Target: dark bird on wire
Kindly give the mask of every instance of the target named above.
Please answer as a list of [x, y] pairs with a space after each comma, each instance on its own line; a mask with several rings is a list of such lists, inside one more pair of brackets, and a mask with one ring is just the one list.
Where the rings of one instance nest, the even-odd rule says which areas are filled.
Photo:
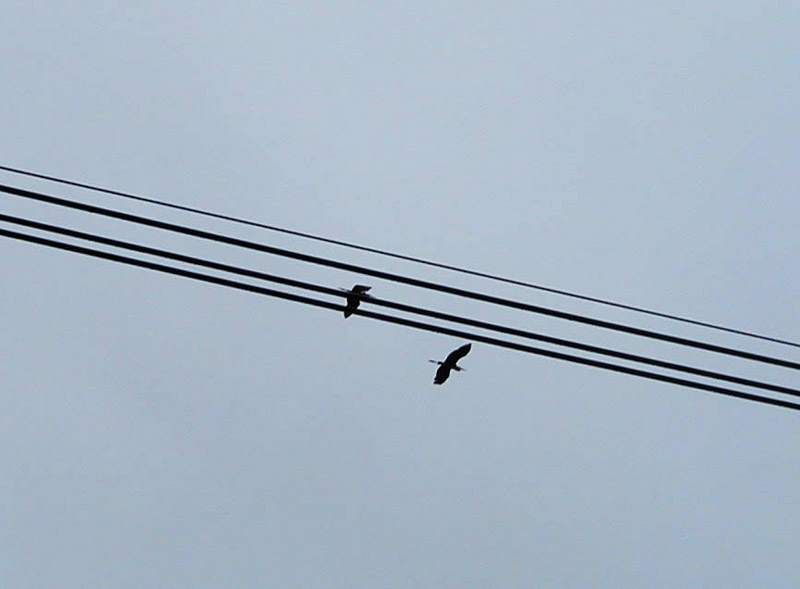
[[428, 360], [433, 363], [439, 364], [433, 383], [437, 385], [440, 385], [446, 381], [450, 374], [451, 370], [459, 371], [466, 370], [456, 364], [458, 361], [469, 353], [471, 349], [471, 343], [462, 346], [450, 353], [444, 361]]
[[346, 307], [344, 310], [344, 317], [347, 318], [359, 307], [361, 300], [362, 300], [371, 296], [365, 293], [371, 289], [371, 286], [355, 284], [351, 290], [339, 289], [348, 293], [346, 300]]

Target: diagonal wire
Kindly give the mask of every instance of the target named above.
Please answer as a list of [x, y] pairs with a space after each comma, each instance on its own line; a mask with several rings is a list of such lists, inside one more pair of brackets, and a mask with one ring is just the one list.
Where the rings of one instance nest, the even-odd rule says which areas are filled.
[[[556, 345], [681, 372], [800, 397], [800, 390], [765, 382], [749, 379], [606, 348], [563, 339], [505, 326], [382, 299], [370, 297], [368, 303], [404, 312], [420, 315]], [[127, 250], [212, 269], [320, 293], [347, 298], [347, 293], [337, 289], [240, 267], [128, 242], [0, 213], [0, 221]]]
[[236, 223], [334, 245], [455, 272], [550, 293], [603, 305], [658, 317], [761, 340], [800, 348], [799, 343], [751, 332], [626, 304], [536, 284], [492, 274], [388, 251], [272, 225], [151, 198], [16, 168], [0, 165], [0, 169], [12, 173], [32, 177], [137, 201]]
[[418, 287], [526, 311], [667, 342], [798, 370], [800, 370], [800, 363], [788, 360], [661, 333], [548, 308], [431, 282], [320, 257], [231, 237], [83, 203], [76, 202], [33, 191], [0, 185], [0, 192], [125, 221], [266, 253], [370, 276]]

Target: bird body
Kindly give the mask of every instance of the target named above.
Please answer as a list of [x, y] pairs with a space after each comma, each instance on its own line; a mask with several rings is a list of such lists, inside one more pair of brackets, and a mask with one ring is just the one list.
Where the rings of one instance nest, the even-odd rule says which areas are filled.
[[471, 349], [471, 343], [464, 345], [453, 351], [448, 355], [444, 361], [428, 360], [439, 365], [433, 383], [437, 385], [443, 384], [449, 377], [451, 370], [459, 371], [466, 370], [456, 364], [458, 361], [469, 353]]
[[346, 300], [346, 306], [344, 310], [344, 317], [347, 318], [353, 314], [360, 304], [361, 300], [364, 298], [370, 297], [370, 295], [366, 294], [371, 288], [371, 286], [355, 284], [351, 290], [341, 289], [348, 293]]

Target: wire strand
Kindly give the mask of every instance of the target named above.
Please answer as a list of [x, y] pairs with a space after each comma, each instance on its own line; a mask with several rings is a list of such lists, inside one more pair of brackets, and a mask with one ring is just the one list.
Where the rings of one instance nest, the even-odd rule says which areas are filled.
[[[598, 346], [581, 343], [501, 325], [378, 298], [372, 296], [364, 302], [396, 310], [524, 338], [648, 365], [790, 395], [800, 397], [800, 390], [671, 362], [642, 356]], [[341, 290], [249, 269], [119, 240], [22, 218], [0, 214], [0, 221], [118, 248], [221, 271], [338, 297], [347, 297], [348, 293]]]
[[83, 203], [76, 202], [41, 193], [8, 186], [0, 185], [0, 191], [17, 196], [125, 221], [226, 244], [369, 276], [480, 301], [593, 326], [657, 340], [793, 369], [800, 370], [800, 363], [792, 361], [661, 333], [521, 302], [387, 272], [275, 247], [218, 234]]
[[[417, 329], [471, 340], [491, 345], [621, 373], [751, 401], [800, 411], [800, 404], [778, 399], [725, 388], [714, 385], [604, 362], [592, 359], [539, 348], [477, 334], [429, 324], [404, 318], [358, 309], [354, 312], [364, 317]], [[330, 310], [342, 311], [341, 305], [321, 300], [195, 272], [111, 253], [46, 239], [31, 235], [0, 229], [0, 235], [41, 245], [148, 269], [249, 292], [288, 300]]]
[[549, 293], [675, 321], [779, 344], [800, 348], [800, 343], [747, 331], [622, 303], [510, 278], [388, 251], [268, 224], [142, 196], [11, 167], [0, 165], [0, 170], [12, 173], [40, 179], [128, 199], [235, 223], [365, 252], [428, 266]]

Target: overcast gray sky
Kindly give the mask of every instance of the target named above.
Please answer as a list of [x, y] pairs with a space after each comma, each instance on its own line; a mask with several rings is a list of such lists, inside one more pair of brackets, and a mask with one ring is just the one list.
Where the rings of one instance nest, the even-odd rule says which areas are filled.
[[[0, 352], [0, 585], [10, 588], [161, 587], [797, 587], [800, 546], [800, 414], [476, 344], [461, 373], [435, 388], [428, 358], [442, 357], [463, 341], [342, 315], [2, 239]], [[60, 176], [795, 340], [800, 340], [798, 254], [800, 8], [793, 2], [410, 2], [397, 7], [366, 3], [10, 2], [4, 2], [0, 163]], [[796, 386], [796, 373], [650, 343], [380, 281], [125, 226], [0, 195], [1, 210], [341, 287], [367, 282], [375, 295]], [[1, 174], [0, 183], [35, 188], [286, 247], [798, 360], [796, 351], [316, 244]]]

